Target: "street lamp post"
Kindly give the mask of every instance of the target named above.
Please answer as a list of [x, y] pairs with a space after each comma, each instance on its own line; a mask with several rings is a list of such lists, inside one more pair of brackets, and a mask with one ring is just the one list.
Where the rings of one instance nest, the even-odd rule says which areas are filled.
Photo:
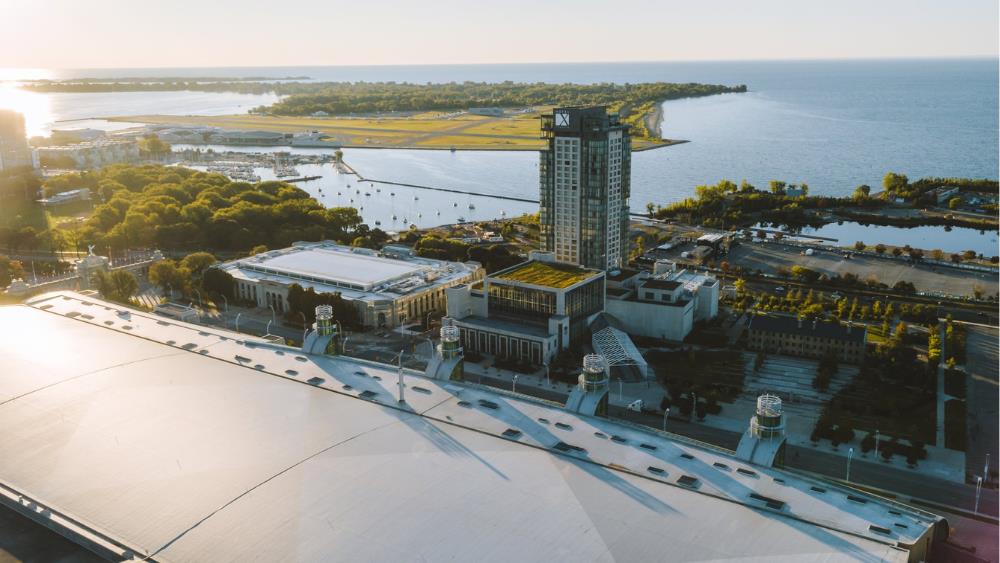
[[239, 330], [239, 321], [240, 317], [242, 314], [242, 312], [240, 312], [236, 315], [235, 322], [235, 330], [238, 334]]
[[272, 314], [272, 320], [276, 325], [276, 313], [273, 304], [268, 304], [268, 306], [271, 310]]
[[298, 314], [302, 317], [303, 323], [303, 346], [304, 344], [309, 331], [308, 323], [307, 318], [303, 312], [299, 310]]
[[853, 455], [853, 447], [849, 449], [847, 462], [846, 475], [846, 480], [849, 484], [850, 480], [850, 472], [851, 462]]
[[880, 437], [879, 430], [876, 430], [875, 435], [875, 444], [874, 455], [876, 461], [878, 458], [878, 453], [879, 443]]
[[227, 312], [228, 312], [228, 300], [224, 294], [220, 294], [220, 295], [224, 301], [224, 311]]
[[666, 432], [667, 426], [667, 422], [670, 410], [670, 408], [669, 407], [664, 410], [663, 425], [663, 431]]
[[518, 375], [514, 373], [512, 381], [512, 392], [516, 393], [516, 384], [518, 379]]
[[989, 470], [990, 462], [989, 453], [986, 454], [986, 459], [984, 467], [983, 478], [988, 484], [989, 482]]
[[548, 362], [544, 363], [544, 364], [546, 376], [546, 385], [550, 385], [550, 370]]
[[619, 388], [619, 402], [623, 401], [623, 381], [621, 377], [618, 378]]
[[978, 507], [983, 478], [981, 477], [977, 477], [976, 492], [974, 508], [974, 514], [978, 514]]
[[268, 335], [270, 335], [270, 326], [272, 325], [272, 321], [269, 320], [267, 323], [265, 333]]

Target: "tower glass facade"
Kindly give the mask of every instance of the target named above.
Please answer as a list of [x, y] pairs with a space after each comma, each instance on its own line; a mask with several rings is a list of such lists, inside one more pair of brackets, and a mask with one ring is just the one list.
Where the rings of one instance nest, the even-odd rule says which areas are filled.
[[22, 114], [9, 110], [0, 109], [0, 170], [14, 170], [24, 168], [31, 168], [33, 164], [32, 154], [27, 142], [25, 131], [25, 122]]
[[543, 249], [554, 253], [558, 261], [605, 270], [621, 268], [627, 259], [628, 245], [627, 236], [630, 187], [630, 167], [631, 147], [628, 125], [620, 123], [617, 114], [608, 114], [604, 106], [557, 108], [542, 117], [542, 135], [549, 146], [540, 155], [540, 210], [541, 242]]

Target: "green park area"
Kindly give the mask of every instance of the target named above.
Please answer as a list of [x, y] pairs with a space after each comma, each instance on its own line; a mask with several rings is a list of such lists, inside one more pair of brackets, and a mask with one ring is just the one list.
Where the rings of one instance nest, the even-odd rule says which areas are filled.
[[[28, 89], [47, 92], [147, 91], [159, 87], [166, 91], [180, 89], [250, 93], [269, 92], [284, 96], [273, 105], [256, 108], [244, 115], [200, 116], [175, 116], [157, 115], [106, 117], [123, 122], [181, 126], [208, 126], [232, 130], [292, 133], [317, 130], [329, 141], [348, 147], [409, 148], [471, 150], [537, 150], [545, 147], [540, 135], [540, 115], [558, 106], [604, 105], [631, 126], [633, 151], [654, 148], [679, 142], [663, 139], [659, 130], [661, 101], [747, 91], [745, 86], [664, 83], [612, 84], [477, 83], [473, 82], [441, 84], [380, 83], [302, 83], [212, 82], [194, 83], [152, 79], [143, 83], [128, 82], [46, 81], [21, 86]], [[482, 111], [469, 111], [474, 108], [488, 108]]]

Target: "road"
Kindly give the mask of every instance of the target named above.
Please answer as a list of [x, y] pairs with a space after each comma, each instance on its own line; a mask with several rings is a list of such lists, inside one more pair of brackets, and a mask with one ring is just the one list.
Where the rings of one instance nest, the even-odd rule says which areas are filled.
[[998, 329], [971, 325], [967, 329], [967, 391], [966, 395], [967, 409], [967, 463], [966, 472], [970, 475], [982, 475], [987, 457], [990, 461], [990, 482], [996, 483], [1000, 436], [998, 432], [998, 418], [1000, 414], [998, 407]]

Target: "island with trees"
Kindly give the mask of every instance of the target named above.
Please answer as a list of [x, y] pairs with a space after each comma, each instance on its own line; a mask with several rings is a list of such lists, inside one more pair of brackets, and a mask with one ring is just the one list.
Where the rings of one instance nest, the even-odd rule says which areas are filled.
[[[760, 224], [768, 224], [794, 231], [807, 227], [817, 228], [832, 222], [853, 221], [864, 224], [908, 227], [925, 226], [962, 227], [983, 230], [997, 230], [996, 201], [1000, 189], [995, 179], [925, 178], [910, 182], [905, 175], [890, 172], [884, 177], [882, 193], [873, 193], [869, 185], [858, 186], [850, 195], [843, 197], [811, 195], [807, 183], [793, 184], [773, 179], [767, 189], [759, 189], [745, 180], [739, 184], [725, 179], [714, 185], [696, 186], [695, 196], [663, 207], [648, 202], [646, 210], [651, 217], [722, 229], [748, 228]], [[948, 195], [946, 204], [939, 204], [937, 195], [941, 194], [966, 195], [973, 201], [985, 200], [975, 212], [951, 213], [957, 206]]]

